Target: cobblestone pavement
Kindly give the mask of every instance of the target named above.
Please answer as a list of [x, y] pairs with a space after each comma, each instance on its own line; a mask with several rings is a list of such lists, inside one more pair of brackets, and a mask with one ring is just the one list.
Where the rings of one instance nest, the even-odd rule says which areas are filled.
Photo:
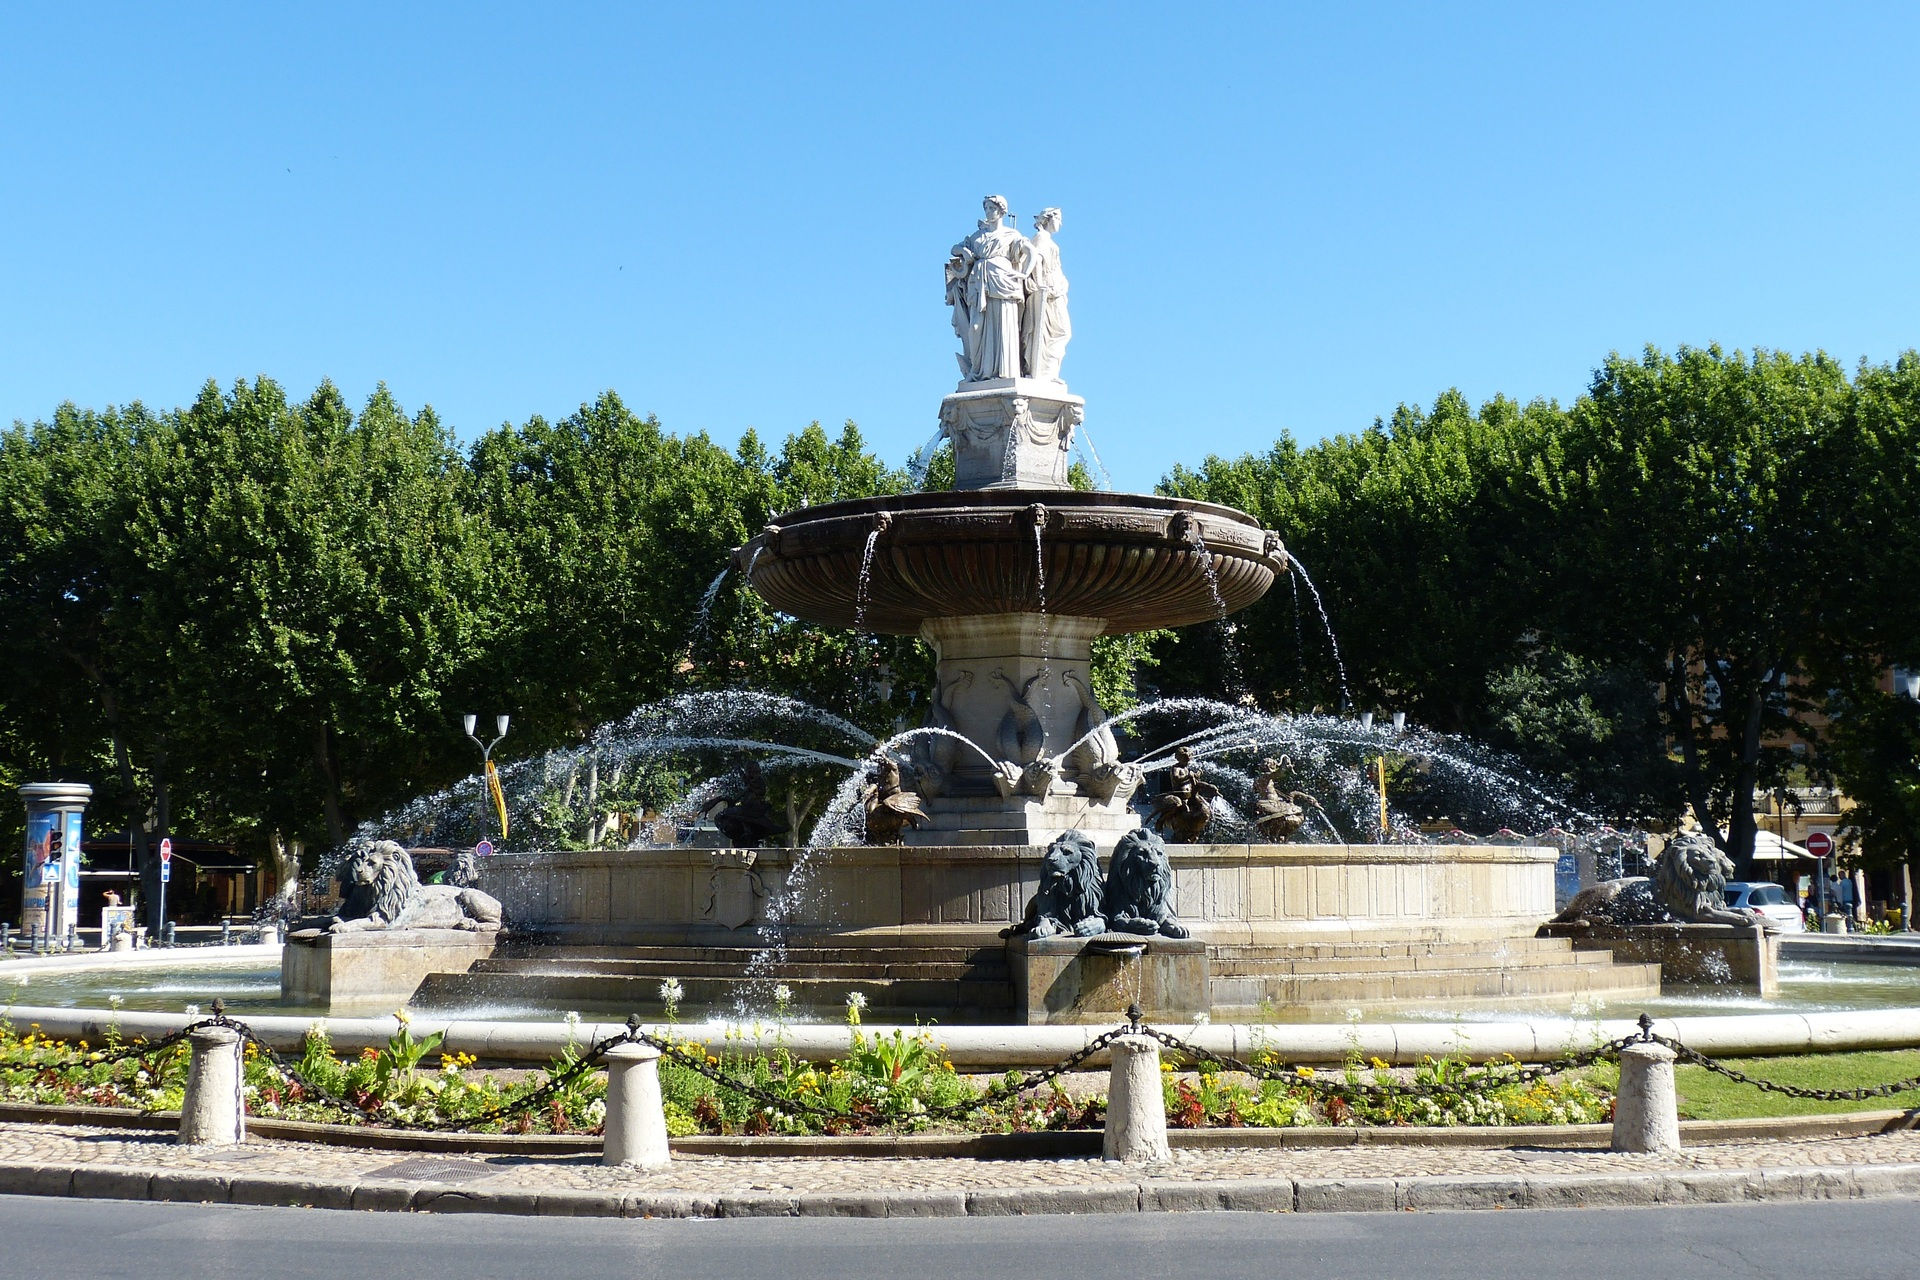
[[1840, 1198], [1869, 1194], [1920, 1195], [1920, 1132], [1698, 1145], [1665, 1157], [1567, 1149], [1391, 1146], [1182, 1149], [1164, 1163], [1129, 1166], [1082, 1158], [1021, 1160], [681, 1156], [660, 1170], [603, 1167], [596, 1156], [483, 1155], [381, 1151], [257, 1139], [229, 1148], [182, 1148], [170, 1134], [30, 1124], [0, 1124], [0, 1191], [400, 1208], [475, 1208], [501, 1212], [661, 1213], [826, 1212], [1001, 1212], [1243, 1207], [1268, 1209], [1470, 1207], [1488, 1204], [1672, 1202], [1677, 1199]]

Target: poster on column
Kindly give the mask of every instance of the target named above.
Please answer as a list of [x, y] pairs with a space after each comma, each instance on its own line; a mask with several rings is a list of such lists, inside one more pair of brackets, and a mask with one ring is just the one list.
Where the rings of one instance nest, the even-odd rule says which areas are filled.
[[63, 815], [65, 822], [64, 860], [65, 864], [64, 891], [64, 918], [69, 928], [78, 923], [79, 917], [82, 825], [83, 813], [75, 811]]
[[62, 815], [49, 812], [29, 813], [25, 865], [23, 900], [23, 924], [30, 929], [35, 921], [44, 921], [51, 898], [51, 891], [46, 881], [45, 870], [50, 858], [51, 832]]

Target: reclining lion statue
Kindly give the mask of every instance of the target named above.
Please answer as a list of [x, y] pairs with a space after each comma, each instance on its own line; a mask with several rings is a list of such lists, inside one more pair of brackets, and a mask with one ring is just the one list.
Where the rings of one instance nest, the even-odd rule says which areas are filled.
[[1138, 829], [1121, 836], [1112, 855], [1103, 906], [1111, 928], [1115, 931], [1186, 939], [1190, 931], [1176, 917], [1171, 904], [1173, 880], [1168, 853], [1161, 837], [1151, 829]]
[[1102, 911], [1102, 881], [1096, 848], [1091, 838], [1077, 830], [1067, 830], [1050, 843], [1044, 856], [1038, 892], [1031, 900], [1022, 923], [1005, 931], [1005, 935], [1044, 938], [1066, 934], [1082, 937], [1093, 937], [1105, 932], [1108, 924]]
[[1761, 922], [1772, 931], [1777, 925], [1727, 906], [1722, 892], [1735, 871], [1732, 862], [1705, 835], [1691, 833], [1675, 837], [1655, 860], [1649, 877], [1628, 877], [1600, 883], [1580, 891], [1550, 923], [1619, 926], [1683, 923], [1733, 925], [1748, 929]]
[[422, 885], [406, 850], [393, 841], [377, 841], [353, 847], [338, 870], [343, 902], [326, 928], [335, 933], [380, 929], [425, 928], [458, 929], [479, 932], [500, 930], [504, 918], [499, 900], [475, 888], [450, 885]]

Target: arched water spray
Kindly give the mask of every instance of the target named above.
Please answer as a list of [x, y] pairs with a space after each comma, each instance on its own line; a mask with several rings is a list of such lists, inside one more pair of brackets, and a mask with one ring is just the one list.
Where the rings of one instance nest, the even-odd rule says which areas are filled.
[[941, 444], [946, 439], [946, 429], [943, 423], [909, 460], [906, 467], [911, 485], [916, 492], [924, 487], [933, 459]]
[[713, 579], [705, 590], [696, 609], [694, 620], [689, 635], [689, 644], [696, 644], [705, 631], [709, 621], [711, 610], [723, 583], [733, 567], [730, 562]]
[[1074, 451], [1085, 465], [1098, 490], [1102, 492], [1113, 492], [1112, 479], [1083, 423], [1075, 429], [1073, 440]]

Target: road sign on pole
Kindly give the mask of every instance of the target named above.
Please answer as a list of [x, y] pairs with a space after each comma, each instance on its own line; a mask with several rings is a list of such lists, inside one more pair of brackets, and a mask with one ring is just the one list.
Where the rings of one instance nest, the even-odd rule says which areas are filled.
[[1833, 848], [1833, 839], [1828, 833], [1816, 831], [1811, 833], [1806, 837], [1805, 846], [1809, 853], [1823, 859], [1831, 855]]
[[161, 839], [159, 848], [160, 866], [160, 886], [158, 902], [158, 925], [157, 934], [164, 934], [166, 922], [166, 887], [170, 879], [170, 864], [172, 853], [172, 843], [170, 837]]

